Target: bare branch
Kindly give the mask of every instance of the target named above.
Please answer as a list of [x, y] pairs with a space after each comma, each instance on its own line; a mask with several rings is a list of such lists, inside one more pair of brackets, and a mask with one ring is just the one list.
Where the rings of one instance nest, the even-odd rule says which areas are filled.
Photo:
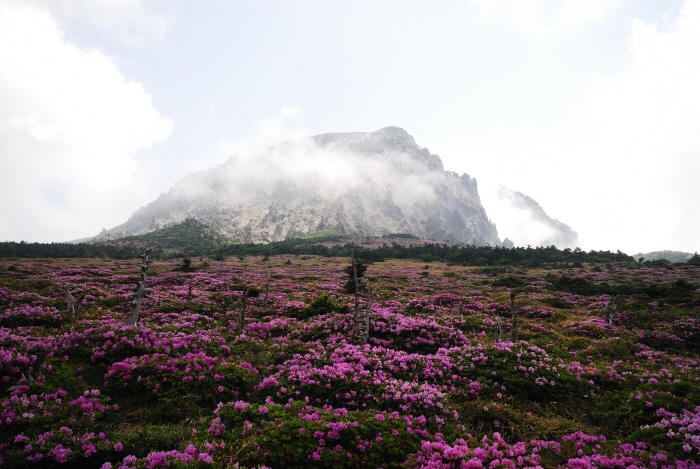
[[517, 342], [518, 338], [518, 329], [517, 316], [517, 312], [515, 308], [515, 298], [517, 294], [517, 290], [512, 290], [510, 293], [511, 320], [511, 342]]
[[65, 285], [64, 290], [65, 297], [68, 304], [65, 313], [69, 317], [77, 315], [76, 311], [75, 300], [69, 289], [68, 285]]
[[614, 321], [613, 316], [613, 312], [615, 311], [616, 307], [616, 297], [612, 295], [606, 307], [606, 319], [608, 323], [609, 324], [613, 324]]
[[143, 299], [147, 295], [146, 282], [146, 275], [149, 265], [154, 261], [148, 260], [148, 254], [153, 250], [149, 248], [140, 256], [142, 260], [140, 264], [141, 270], [139, 280], [136, 284], [134, 299], [132, 301], [132, 308], [130, 313], [125, 322], [128, 325], [135, 325], [137, 321]]
[[504, 338], [503, 323], [501, 318], [497, 316], [496, 320], [495, 333], [495, 341], [498, 342], [502, 342]]
[[269, 289], [270, 279], [270, 275], [268, 272], [267, 279], [268, 277], [266, 284], [265, 282], [264, 291], [263, 307], [267, 306]]

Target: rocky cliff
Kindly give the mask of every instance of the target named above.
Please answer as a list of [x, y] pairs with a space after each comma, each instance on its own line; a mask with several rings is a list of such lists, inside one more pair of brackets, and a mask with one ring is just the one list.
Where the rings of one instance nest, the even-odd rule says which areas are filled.
[[555, 245], [558, 249], [579, 247], [579, 236], [570, 226], [549, 216], [539, 204], [529, 196], [502, 186], [496, 190], [498, 205], [494, 204], [492, 199], [487, 205], [489, 212], [497, 222], [503, 236], [507, 237], [503, 244], [509, 246], [511, 242], [518, 246], [548, 246]]
[[481, 245], [499, 243], [495, 225], [489, 220], [479, 198], [476, 180], [468, 175], [445, 171], [439, 157], [419, 146], [405, 130], [395, 127], [387, 127], [374, 132], [360, 133], [330, 133], [268, 147], [242, 151], [220, 166], [192, 174], [175, 184], [170, 191], [136, 212], [123, 224], [101, 233], [98, 239], [107, 239], [148, 232], [192, 218], [198, 219], [216, 231], [243, 242], [271, 242], [322, 232], [359, 236], [379, 236], [392, 233], [407, 233], [422, 237]]

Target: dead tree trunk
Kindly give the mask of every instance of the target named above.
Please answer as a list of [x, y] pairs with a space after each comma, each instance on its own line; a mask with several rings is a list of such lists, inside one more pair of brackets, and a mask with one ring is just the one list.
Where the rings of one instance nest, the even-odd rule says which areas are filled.
[[517, 292], [513, 289], [510, 294], [511, 319], [511, 342], [517, 342], [518, 338], [517, 312], [515, 308], [515, 299]]
[[239, 329], [240, 333], [242, 333], [244, 329], [246, 306], [247, 288], [245, 288], [243, 292], [242, 305], [240, 314], [239, 319]]
[[461, 315], [463, 314], [463, 302], [461, 299], [458, 306], [458, 314]]
[[68, 318], [77, 317], [79, 313], [82, 302], [87, 293], [82, 293], [77, 300], [74, 298], [69, 289], [68, 285], [65, 285], [64, 290], [65, 295], [67, 303], [67, 308], [64, 313]]
[[[371, 305], [371, 289], [366, 289], [365, 280], [358, 277], [361, 275], [358, 271], [358, 260], [352, 255], [352, 274], [351, 281], [354, 287], [355, 302], [353, 319], [354, 323], [351, 340], [352, 343], [364, 345], [368, 342], [369, 334], [369, 317]], [[365, 309], [361, 308], [360, 301], [361, 296], [366, 299]]]
[[80, 313], [81, 308], [82, 306], [82, 302], [86, 295], [84, 291], [78, 298], [75, 303], [75, 317], [77, 317]]
[[364, 295], [366, 300], [366, 305], [364, 313], [364, 317], [359, 317], [357, 321], [358, 323], [357, 329], [359, 334], [358, 343], [361, 345], [365, 345], [368, 343], [369, 335], [369, 320], [371, 308], [371, 295], [372, 293], [370, 288], [368, 288], [366, 294]]
[[366, 314], [365, 321], [365, 333], [363, 345], [368, 343], [369, 335], [369, 321], [371, 309], [371, 296], [372, 292], [371, 289], [368, 289], [367, 300]]
[[497, 319], [496, 317], [495, 334], [495, 341], [498, 342], [502, 342], [504, 338], [503, 324], [502, 320], [499, 316]]
[[355, 295], [354, 316], [353, 341], [357, 341], [359, 337], [359, 317], [360, 313], [359, 292], [359, 280], [357, 274], [357, 264], [355, 258], [353, 254], [352, 259], [353, 277], [355, 290], [354, 295]]
[[190, 279], [188, 289], [188, 302], [191, 301], [192, 296], [193, 292], [193, 282], [194, 276], [191, 276]]
[[[32, 385], [38, 377], [41, 370], [41, 367], [44, 361], [50, 352], [46, 350], [38, 354], [33, 366], [27, 363], [22, 371], [22, 375], [26, 381], [28, 386]], [[8, 388], [8, 391], [12, 391], [18, 388], [19, 384]]]
[[148, 248], [141, 256], [142, 260], [140, 264], [141, 270], [139, 280], [136, 284], [134, 298], [131, 303], [132, 307], [131, 311], [125, 323], [128, 325], [135, 325], [138, 319], [143, 298], [147, 295], [146, 282], [146, 274], [149, 266], [152, 261], [148, 260], [148, 255], [152, 249]]
[[613, 317], [613, 313], [616, 307], [615, 301], [616, 297], [612, 295], [606, 307], [606, 320], [609, 324], [613, 324], [614, 320]]
[[65, 285], [64, 290], [65, 295], [67, 303], [67, 308], [65, 312], [68, 317], [76, 316], [75, 300], [69, 289], [68, 285]]
[[23, 375], [30, 385], [34, 383], [36, 377], [38, 377], [42, 365], [49, 353], [49, 351], [44, 351], [36, 356], [37, 358], [34, 363], [31, 367], [27, 364]]
[[266, 307], [268, 300], [269, 287], [270, 279], [270, 274], [268, 274], [268, 278], [266, 284], [265, 282], [264, 290], [263, 307]]

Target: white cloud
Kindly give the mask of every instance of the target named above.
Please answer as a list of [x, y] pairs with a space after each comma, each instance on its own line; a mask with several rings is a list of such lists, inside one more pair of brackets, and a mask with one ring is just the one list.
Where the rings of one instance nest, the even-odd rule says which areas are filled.
[[630, 26], [629, 51], [621, 73], [591, 76], [587, 93], [578, 109], [571, 110], [573, 117], [554, 126], [540, 127], [521, 134], [514, 134], [510, 140], [482, 138], [462, 146], [461, 152], [484, 162], [479, 172], [473, 172], [481, 182], [486, 177], [525, 193], [539, 202], [548, 214], [571, 226], [579, 234], [583, 249], [620, 249], [632, 253], [664, 249], [694, 251], [699, 249], [700, 219], [697, 215], [700, 187], [697, 183], [700, 167], [700, 51], [700, 2], [688, 1], [681, 10], [674, 24], [667, 28], [634, 19]]
[[499, 236], [503, 241], [506, 237], [517, 246], [549, 246], [554, 245], [559, 248], [577, 248], [579, 241], [574, 233], [570, 232], [553, 221], [546, 219], [546, 209], [542, 213], [529, 203], [524, 203], [525, 198], [502, 186], [494, 184], [488, 181], [479, 181], [479, 193], [481, 201], [491, 221], [496, 224]]
[[[558, 138], [560, 152], [568, 147], [569, 156], [578, 161], [578, 180], [589, 182], [590, 188], [572, 205], [593, 224], [602, 228], [589, 234], [588, 240], [598, 247], [608, 241], [635, 251], [662, 249], [694, 249], [688, 233], [697, 233], [700, 229], [695, 204], [700, 195], [688, 181], [698, 176], [691, 170], [700, 156], [700, 89], [696, 86], [700, 79], [700, 3], [687, 1], [674, 25], [666, 31], [660, 31], [657, 24], [646, 24], [639, 20], [632, 21], [629, 48], [632, 55], [628, 68], [622, 73], [612, 76], [595, 75], [591, 78], [589, 93], [578, 121]], [[571, 147], [572, 142], [580, 142], [578, 147]], [[578, 190], [583, 191], [583, 184], [578, 184]]]
[[173, 2], [134, 0], [29, 0], [39, 7], [46, 7], [58, 22], [61, 28], [74, 33], [74, 38], [84, 38], [86, 34], [92, 38], [107, 39], [131, 46], [138, 46], [150, 40], [163, 39], [170, 29], [174, 17], [177, 11], [177, 5]]
[[293, 130], [289, 130], [288, 120], [301, 114], [301, 109], [291, 106], [286, 106], [281, 108], [275, 116], [263, 119], [254, 124], [257, 129], [257, 134], [256, 138], [259, 145], [273, 145], [284, 139], [295, 138], [305, 135], [297, 129]]
[[300, 139], [304, 137], [308, 136], [308, 132], [298, 126], [293, 124], [294, 118], [302, 114], [302, 109], [292, 106], [282, 106], [274, 115], [256, 120], [251, 123], [251, 137], [243, 140], [224, 139], [219, 144], [217, 150], [222, 159], [228, 158], [239, 152], [250, 152], [262, 146], [273, 146], [283, 141]]
[[510, 0], [471, 0], [471, 4], [476, 8], [482, 22], [489, 22], [499, 17], [505, 18], [519, 30], [537, 36], [545, 36], [566, 31], [578, 32], [588, 23], [602, 21], [622, 4], [622, 0]]
[[[0, 101], [3, 105], [0, 109], [0, 196], [3, 201], [13, 201], [11, 206], [5, 202], [0, 210], [0, 218], [7, 221], [0, 226], [0, 239], [57, 240], [85, 236], [85, 226], [96, 228], [114, 223], [115, 210], [134, 197], [133, 185], [138, 152], [167, 138], [172, 131], [172, 121], [160, 115], [141, 84], [126, 80], [111, 60], [99, 51], [80, 48], [66, 41], [54, 18], [46, 8], [32, 3], [5, 1], [0, 4]], [[42, 236], [36, 236], [37, 227], [42, 227]]]

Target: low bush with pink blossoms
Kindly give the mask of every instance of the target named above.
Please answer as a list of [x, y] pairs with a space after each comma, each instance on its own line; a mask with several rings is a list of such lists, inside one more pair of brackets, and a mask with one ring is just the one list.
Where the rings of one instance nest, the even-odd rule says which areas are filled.
[[[135, 263], [97, 259], [0, 261], [0, 467], [125, 469], [180, 468], [395, 468], [418, 469], [511, 468], [700, 468], [700, 267], [657, 268], [619, 263], [578, 267], [546, 264], [543, 268], [477, 267], [396, 260], [369, 264], [364, 278], [372, 289], [367, 345], [353, 342], [355, 297], [342, 292], [349, 260], [290, 255], [192, 262], [192, 269], [183, 272], [181, 260], [154, 262], [149, 270], [149, 289], [136, 326], [124, 325], [139, 270]], [[85, 298], [77, 317], [66, 317], [64, 287]], [[519, 341], [511, 342], [510, 292], [514, 287]], [[505, 332], [498, 342], [495, 332], [499, 323]], [[243, 291], [256, 292], [244, 301]]]

